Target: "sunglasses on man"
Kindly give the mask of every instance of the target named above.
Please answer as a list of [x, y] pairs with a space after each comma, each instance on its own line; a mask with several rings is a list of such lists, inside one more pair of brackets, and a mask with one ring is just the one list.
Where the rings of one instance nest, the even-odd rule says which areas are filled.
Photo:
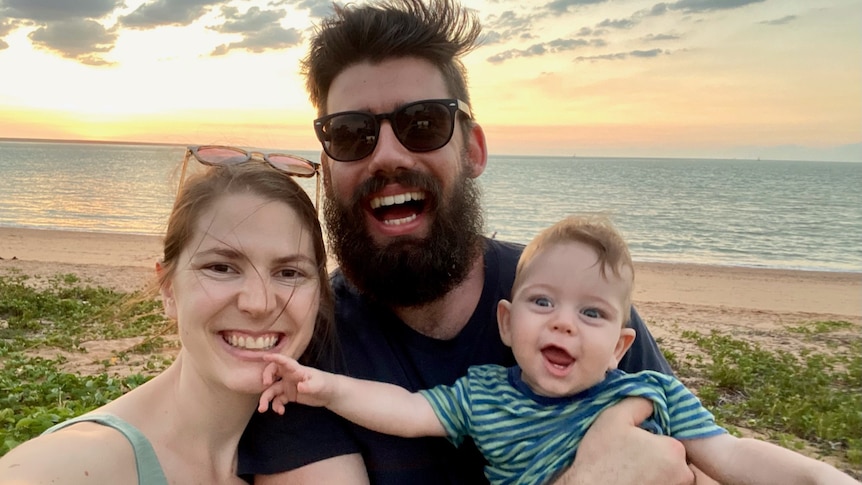
[[458, 111], [471, 118], [470, 109], [466, 102], [456, 99], [431, 99], [407, 103], [388, 113], [374, 114], [362, 111], [347, 111], [330, 114], [314, 120], [315, 131], [325, 153], [334, 160], [344, 162], [360, 160], [373, 152], [377, 144], [382, 120], [388, 120], [397, 139], [404, 147], [413, 152], [426, 152], [435, 150], [444, 146], [452, 139]]
[[319, 208], [319, 190], [320, 186], [319, 163], [295, 155], [279, 153], [264, 153], [256, 151], [248, 151], [234, 147], [211, 145], [203, 146], [188, 146], [184, 156], [178, 192], [182, 187], [185, 177], [188, 159], [192, 157], [203, 165], [212, 166], [222, 166], [235, 165], [248, 162], [253, 159], [266, 163], [275, 169], [292, 176], [307, 178], [316, 176], [315, 203], [315, 208]]

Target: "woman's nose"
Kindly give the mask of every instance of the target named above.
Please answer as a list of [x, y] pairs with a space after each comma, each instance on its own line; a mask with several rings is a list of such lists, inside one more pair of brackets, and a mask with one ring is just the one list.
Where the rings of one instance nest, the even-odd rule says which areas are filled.
[[254, 316], [268, 313], [275, 305], [275, 298], [271, 286], [266, 279], [258, 275], [254, 275], [245, 278], [237, 299], [237, 305], [240, 310]]

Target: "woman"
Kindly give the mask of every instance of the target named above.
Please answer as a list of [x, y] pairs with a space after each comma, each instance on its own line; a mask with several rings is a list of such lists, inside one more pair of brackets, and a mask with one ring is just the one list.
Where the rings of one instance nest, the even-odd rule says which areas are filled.
[[81, 417], [61, 424], [12, 450], [0, 460], [0, 483], [132, 483], [147, 484], [186, 483], [245, 483], [236, 476], [237, 444], [263, 390], [261, 354], [274, 353], [297, 357], [319, 351], [329, 332], [332, 318], [332, 295], [327, 281], [324, 244], [315, 209], [305, 192], [283, 171], [276, 170], [271, 164], [249, 162], [231, 166], [212, 166], [184, 183], [172, 210], [164, 242], [164, 259], [156, 264], [157, 280], [166, 315], [177, 323], [182, 349], [173, 364], [160, 375], [116, 400]]

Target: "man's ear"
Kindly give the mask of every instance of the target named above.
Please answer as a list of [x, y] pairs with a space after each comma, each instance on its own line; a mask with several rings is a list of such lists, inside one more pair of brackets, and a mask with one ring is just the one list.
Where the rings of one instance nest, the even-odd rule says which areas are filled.
[[[160, 287], [160, 293], [162, 298], [165, 316], [168, 318], [176, 320], [177, 316], [177, 310], [172, 287], [172, 282], [168, 281]], [[156, 274], [160, 276], [166, 270], [160, 261], [157, 261], [155, 265]]]
[[632, 345], [636, 335], [636, 331], [633, 328], [623, 327], [621, 331], [609, 364], [609, 369], [616, 369], [619, 363], [619, 362]]
[[465, 147], [470, 168], [469, 177], [475, 178], [482, 174], [486, 166], [488, 153], [485, 136], [483, 130], [480, 125], [473, 123], [469, 133], [469, 137], [465, 142]]
[[511, 303], [505, 299], [501, 299], [498, 303], [497, 312], [498, 326], [502, 342], [507, 346], [511, 347], [512, 338], [511, 333], [510, 316], [511, 318]]

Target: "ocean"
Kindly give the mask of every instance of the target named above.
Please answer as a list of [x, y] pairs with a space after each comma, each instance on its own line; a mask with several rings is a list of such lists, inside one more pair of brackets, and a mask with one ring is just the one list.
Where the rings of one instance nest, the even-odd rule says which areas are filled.
[[[484, 174], [477, 179], [482, 190], [487, 234], [500, 239], [527, 243], [539, 230], [569, 214], [600, 211], [609, 215], [628, 240], [635, 261], [690, 263], [769, 268], [862, 272], [862, 163], [740, 160], [510, 156], [491, 156]], [[172, 203], [178, 168], [185, 147], [154, 145], [0, 141], [0, 226], [134, 234], [161, 234]], [[297, 179], [313, 195], [314, 179]], [[294, 151], [298, 155], [317, 160], [317, 151]]]

